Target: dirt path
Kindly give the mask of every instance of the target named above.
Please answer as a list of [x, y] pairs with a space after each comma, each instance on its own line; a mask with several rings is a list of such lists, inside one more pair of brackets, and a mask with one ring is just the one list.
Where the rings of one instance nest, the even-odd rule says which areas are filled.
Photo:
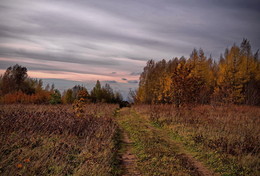
[[198, 161], [189, 154], [185, 153], [183, 153], [178, 155], [179, 159], [182, 160], [183, 164], [184, 164], [195, 171], [193, 172], [197, 174], [195, 175], [202, 176], [212, 176], [217, 174], [212, 174], [214, 173], [207, 168], [200, 162]]
[[[144, 149], [140, 148], [142, 154], [144, 153], [149, 160], [141, 160], [141, 165], [138, 165], [138, 169], [143, 172], [147, 175], [157, 175], [161, 174], [164, 175], [168, 175], [174, 172], [174, 175], [181, 175], [204, 176], [214, 176], [218, 175], [214, 173], [209, 169], [201, 162], [195, 158], [187, 151], [185, 149], [182, 143], [174, 140], [170, 136], [168, 130], [163, 128], [158, 128], [152, 125], [147, 118], [132, 110], [133, 111], [122, 110], [118, 120], [121, 125], [122, 129], [122, 148], [121, 153], [122, 167], [124, 171], [124, 176], [141, 175], [136, 168], [137, 158], [132, 152], [134, 147], [135, 147], [125, 131], [129, 132], [130, 136], [132, 136], [132, 132], [134, 132], [135, 142], [142, 143], [142, 146], [149, 147]], [[175, 161], [180, 161], [179, 163]]]
[[136, 170], [136, 164], [137, 160], [135, 155], [132, 153], [133, 143], [129, 138], [127, 134], [123, 131], [122, 132], [122, 148], [123, 154], [122, 152], [121, 159], [122, 165], [124, 172], [123, 171], [123, 176], [138, 176], [142, 175]]

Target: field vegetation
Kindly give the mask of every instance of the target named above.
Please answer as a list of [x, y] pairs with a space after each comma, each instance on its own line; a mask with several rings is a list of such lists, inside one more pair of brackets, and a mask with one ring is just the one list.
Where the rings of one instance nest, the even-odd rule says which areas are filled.
[[71, 106], [61, 105], [7, 105], [1, 106], [0, 113], [0, 126], [1, 130], [0, 141], [0, 175], [94, 175], [116, 175], [117, 170], [116, 168], [117, 134], [118, 130], [117, 125], [111, 118], [117, 105], [92, 105], [86, 107], [84, 115], [80, 119], [76, 116]]
[[228, 106], [222, 107], [202, 106], [198, 106], [191, 108], [176, 108], [171, 105], [140, 105], [133, 108], [145, 119], [149, 119], [151, 124], [156, 127], [166, 130], [173, 139], [183, 144], [187, 150], [191, 152], [196, 157], [214, 170], [222, 175], [259, 175], [260, 141], [260, 107], [240, 106]]

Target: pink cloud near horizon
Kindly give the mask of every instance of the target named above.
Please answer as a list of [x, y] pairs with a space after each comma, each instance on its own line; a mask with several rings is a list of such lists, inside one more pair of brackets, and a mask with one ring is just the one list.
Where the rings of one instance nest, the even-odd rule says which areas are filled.
[[[38, 70], [29, 71], [31, 70], [28, 71], [28, 76], [32, 78], [36, 78], [41, 79], [45, 78], [52, 79], [61, 79], [73, 81], [78, 81], [82, 82], [87, 81], [93, 81], [97, 80], [104, 81], [111, 81], [111, 80], [122, 83], [125, 83], [130, 80], [138, 80], [139, 78], [139, 76], [138, 75], [120, 74], [102, 75], [94, 74], [78, 73], [74, 72], [58, 71], [54, 71]], [[4, 74], [5, 70], [1, 69], [0, 68], [0, 73], [1, 75]], [[122, 80], [122, 77], [126, 78], [128, 80]]]

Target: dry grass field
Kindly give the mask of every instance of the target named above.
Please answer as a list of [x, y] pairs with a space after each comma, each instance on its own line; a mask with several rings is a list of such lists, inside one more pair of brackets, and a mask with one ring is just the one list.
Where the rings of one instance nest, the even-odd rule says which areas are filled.
[[195, 153], [194, 155], [205, 163], [217, 172], [226, 175], [259, 175], [260, 163], [260, 107], [240, 106], [227, 106], [223, 107], [201, 106], [190, 108], [175, 108], [170, 105], [155, 105], [151, 106], [145, 105], [135, 106], [136, 111], [143, 115], [143, 117], [149, 119], [154, 126], [168, 130], [173, 139], [179, 141], [185, 145], [188, 150]]
[[1, 131], [0, 138], [0, 175], [94, 175], [116, 175], [116, 169], [114, 166], [116, 161], [115, 154], [117, 149], [116, 144], [117, 126], [111, 117], [114, 111], [117, 106], [113, 105], [90, 105], [86, 108], [86, 112], [82, 118], [76, 117], [71, 106], [63, 105], [52, 106], [48, 105], [5, 105], [0, 107], [0, 127]]
[[[85, 104], [79, 117], [72, 105], [17, 105], [1, 105], [0, 110], [0, 175], [91, 175], [95, 176], [118, 175], [130, 175], [136, 173], [140, 175], [216, 175], [230, 176], [247, 175], [253, 176], [259, 175], [260, 141], [260, 107], [245, 106], [223, 106], [213, 107], [207, 105], [203, 106], [176, 108], [170, 105], [137, 105], [119, 110], [117, 105], [99, 104]], [[124, 142], [123, 136], [132, 142]], [[131, 155], [131, 164], [127, 164]]]

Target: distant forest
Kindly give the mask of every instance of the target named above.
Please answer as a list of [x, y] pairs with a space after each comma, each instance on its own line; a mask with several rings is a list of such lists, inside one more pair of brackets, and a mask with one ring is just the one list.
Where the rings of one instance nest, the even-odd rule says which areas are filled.
[[156, 62], [153, 60], [149, 60], [140, 77], [139, 87], [137, 91], [132, 93], [135, 102], [149, 104], [175, 104], [177, 107], [190, 104], [207, 104], [211, 103], [220, 104], [226, 103], [233, 104], [260, 105], [260, 64], [258, 52], [254, 53], [252, 52], [250, 42], [244, 38], [240, 46], [234, 45], [230, 48], [225, 49], [224, 56], [221, 55], [218, 62], [210, 57], [206, 57], [202, 49], [194, 49], [188, 59], [183, 57], [179, 58], [175, 58], [169, 61], [163, 60]]
[[89, 94], [88, 90], [84, 86], [76, 85], [73, 88], [66, 90], [61, 94], [59, 90], [54, 88], [56, 87], [53, 83], [51, 86], [48, 83], [44, 89], [42, 80], [30, 78], [27, 73], [27, 68], [16, 64], [16, 65], [9, 67], [6, 71], [3, 76], [0, 77], [0, 102], [5, 104], [16, 103], [22, 103], [29, 104], [27, 103], [40, 104], [72, 104], [76, 100], [80, 100], [86, 103], [100, 103], [98, 102], [107, 103], [121, 103], [123, 100], [122, 95], [118, 92], [113, 91], [109, 84], [105, 84], [105, 86], [101, 86], [101, 84], [98, 79], [95, 86]]

